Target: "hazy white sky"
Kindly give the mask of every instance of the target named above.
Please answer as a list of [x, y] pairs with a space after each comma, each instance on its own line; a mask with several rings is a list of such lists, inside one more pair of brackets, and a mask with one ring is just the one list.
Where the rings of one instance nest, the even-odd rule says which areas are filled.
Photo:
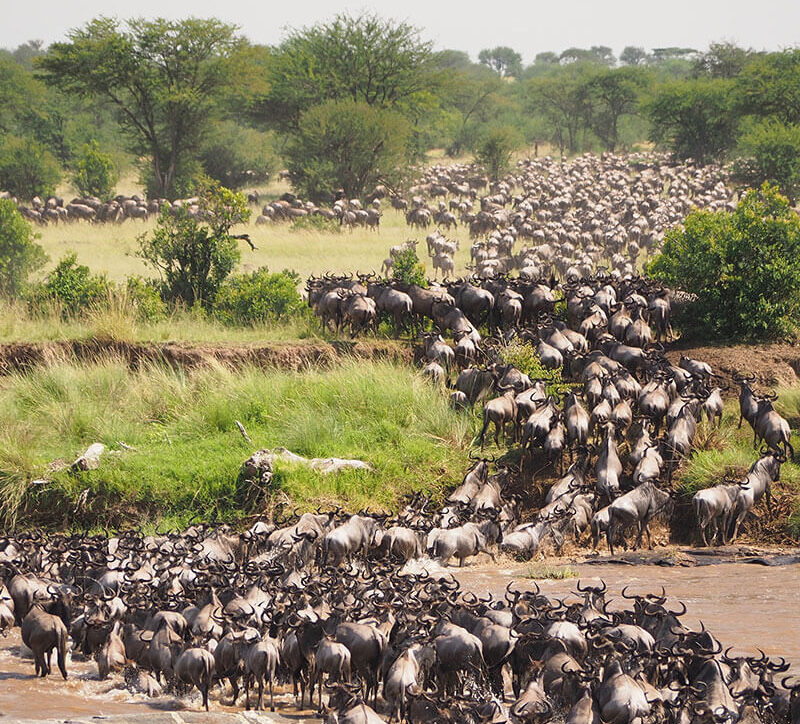
[[777, 49], [800, 44], [800, 0], [662, 0], [517, 0], [493, 2], [489, 0], [462, 0], [458, 2], [435, 0], [374, 0], [370, 3], [332, 3], [319, 0], [271, 1], [213, 0], [40, 0], [29, 5], [18, 0], [0, 0], [0, 47], [12, 48], [30, 39], [41, 39], [47, 43], [64, 38], [65, 32], [100, 14], [115, 16], [217, 17], [240, 26], [242, 33], [257, 43], [273, 44], [279, 42], [286, 28], [312, 24], [344, 10], [354, 13], [368, 9], [388, 17], [405, 20], [421, 28], [424, 37], [433, 41], [437, 48], [463, 49], [475, 57], [480, 49], [505, 44], [517, 49], [529, 63], [538, 52], [550, 50], [558, 52], [570, 46], [610, 45], [617, 54], [628, 44], [647, 48], [673, 46], [706, 48], [711, 40], [729, 40], [758, 49]]

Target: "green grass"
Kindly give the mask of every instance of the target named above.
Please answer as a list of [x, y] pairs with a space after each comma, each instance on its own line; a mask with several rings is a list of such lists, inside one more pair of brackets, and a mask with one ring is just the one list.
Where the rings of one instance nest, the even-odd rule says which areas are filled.
[[563, 580], [577, 578], [579, 574], [577, 570], [569, 566], [559, 566], [542, 563], [528, 565], [523, 577], [535, 580]]
[[[182, 525], [193, 519], [233, 522], [253, 512], [242, 505], [242, 488], [236, 483], [240, 466], [253, 450], [238, 433], [234, 420], [242, 421], [256, 447], [285, 447], [304, 456], [359, 458], [372, 463], [376, 472], [350, 471], [327, 477], [302, 467], [278, 466], [272, 486], [302, 508], [338, 504], [353, 509], [390, 507], [407, 491], [423, 488], [434, 493], [462, 477], [472, 422], [450, 411], [446, 397], [423, 381], [411, 370], [386, 363], [345, 362], [330, 370], [293, 373], [247, 368], [234, 372], [221, 367], [185, 372], [152, 365], [134, 371], [111, 357], [88, 365], [57, 363], [0, 378], [0, 524], [72, 528], [145, 524]], [[121, 441], [137, 449], [105, 456], [98, 470], [75, 474], [65, 471], [47, 475], [47, 463], [59, 458], [69, 462], [96, 440], [117, 451]], [[30, 486], [31, 479], [51, 478], [48, 484]]]
[[[675, 478], [678, 489], [686, 495], [692, 495], [699, 490], [721, 483], [726, 476], [742, 479], [758, 456], [758, 450], [754, 450], [752, 429], [745, 423], [738, 429], [738, 401], [727, 401], [720, 429], [711, 430], [704, 421], [700, 424], [695, 441], [696, 450], [688, 460], [683, 463]], [[800, 491], [800, 466], [788, 460], [781, 468], [781, 482]], [[785, 415], [789, 400], [800, 400], [800, 388], [787, 388], [779, 391], [780, 397], [777, 406]], [[797, 435], [793, 433], [792, 444], [798, 446]]]
[[207, 343], [252, 344], [299, 341], [321, 341], [331, 336], [324, 334], [318, 321], [310, 315], [296, 317], [280, 323], [239, 326], [229, 326], [194, 311], [177, 310], [160, 321], [144, 322], [136, 320], [136, 312], [123, 297], [112, 297], [110, 305], [99, 307], [86, 315], [64, 318], [60, 310], [54, 307], [42, 313], [32, 313], [24, 303], [0, 299], [0, 343], [61, 341], [66, 340], [109, 340], [125, 342], [199, 342]]
[[[722, 483], [726, 478], [742, 480], [759, 454], [753, 447], [752, 429], [745, 423], [738, 429], [739, 410], [737, 401], [730, 401], [726, 403], [722, 424], [719, 429], [710, 430], [705, 422], [700, 424], [695, 440], [696, 451], [681, 466], [675, 475], [674, 482], [676, 488], [686, 501], [699, 490]], [[780, 539], [797, 541], [800, 537], [800, 464], [788, 461], [781, 466], [780, 480], [773, 486], [773, 496], [776, 502], [776, 517], [757, 521], [758, 527], [749, 532], [762, 542], [776, 542]], [[776, 408], [788, 418], [793, 429], [792, 444], [800, 451], [796, 431], [800, 398], [800, 388], [780, 388]]]

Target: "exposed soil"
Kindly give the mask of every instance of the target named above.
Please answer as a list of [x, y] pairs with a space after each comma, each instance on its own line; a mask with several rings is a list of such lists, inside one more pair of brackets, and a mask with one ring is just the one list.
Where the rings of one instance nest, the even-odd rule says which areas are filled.
[[96, 340], [76, 340], [40, 343], [18, 343], [0, 344], [0, 374], [28, 369], [37, 365], [60, 361], [90, 362], [105, 357], [112, 357], [124, 360], [133, 368], [145, 363], [165, 363], [173, 367], [194, 368], [216, 364], [235, 368], [248, 365], [297, 371], [308, 367], [325, 367], [347, 357], [366, 360], [385, 360], [408, 363], [414, 360], [414, 351], [408, 346], [391, 341], [363, 340], [356, 341], [276, 343], [261, 345], [200, 345], [188, 343], [137, 343]]
[[[161, 362], [177, 367], [193, 368], [213, 364], [235, 367], [246, 365], [295, 370], [307, 367], [325, 367], [345, 357], [369, 360], [382, 359], [409, 363], [418, 359], [419, 351], [404, 341], [380, 340], [365, 340], [322, 342], [283, 342], [258, 345], [199, 344], [186, 342], [138, 343], [91, 339], [33, 343], [24, 342], [0, 344], [0, 375], [57, 360], [90, 361], [107, 355], [123, 359], [134, 367], [145, 362]], [[667, 348], [666, 357], [675, 365], [683, 355], [708, 362], [715, 371], [730, 379], [736, 373], [755, 374], [757, 384], [767, 386], [797, 384], [800, 380], [800, 345], [781, 343], [721, 346], [693, 346], [679, 342]]]
[[764, 386], [785, 385], [797, 384], [800, 379], [800, 346], [784, 343], [720, 346], [694, 346], [678, 342], [667, 349], [666, 355], [671, 363], [677, 364], [682, 354], [709, 363], [714, 371], [728, 378], [732, 378], [733, 374], [755, 374], [757, 384]]

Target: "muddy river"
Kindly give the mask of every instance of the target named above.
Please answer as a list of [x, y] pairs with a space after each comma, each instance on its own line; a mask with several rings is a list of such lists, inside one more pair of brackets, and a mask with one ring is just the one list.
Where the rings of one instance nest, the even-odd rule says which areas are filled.
[[[570, 566], [579, 576], [582, 583], [605, 581], [609, 588], [608, 598], [620, 600], [619, 592], [626, 584], [635, 592], [657, 591], [664, 586], [670, 599], [668, 605], [677, 607], [677, 600], [685, 602], [688, 610], [683, 620], [691, 627], [699, 626], [700, 620], [727, 646], [733, 646], [736, 651], [756, 653], [758, 647], [770, 655], [786, 657], [793, 664], [791, 674], [800, 675], [800, 564], [770, 567], [750, 564], [733, 563], [699, 567], [675, 567], [579, 564]], [[19, 656], [19, 628], [0, 642], [0, 721], [20, 718], [35, 719], [144, 714], [176, 710], [200, 711], [201, 704], [198, 692], [179, 700], [168, 696], [150, 700], [126, 691], [119, 680], [102, 682], [96, 680], [96, 665], [92, 662], [74, 661], [68, 664], [70, 676], [66, 682], [54, 676], [44, 680], [33, 678], [33, 661]], [[531, 568], [525, 565], [505, 565], [501, 563], [451, 569], [467, 588], [479, 594], [489, 592], [499, 596], [510, 579], [520, 588], [531, 586], [531, 580], [525, 577]], [[538, 581], [543, 594], [562, 597], [575, 590], [576, 578]], [[312, 721], [300, 715], [291, 705], [292, 697], [287, 693], [275, 698], [288, 717], [280, 721]], [[212, 693], [212, 710], [220, 713], [236, 711], [220, 703], [221, 689]]]

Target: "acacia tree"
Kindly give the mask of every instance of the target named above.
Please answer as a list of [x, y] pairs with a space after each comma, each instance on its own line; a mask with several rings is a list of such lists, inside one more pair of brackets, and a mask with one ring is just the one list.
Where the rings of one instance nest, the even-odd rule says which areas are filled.
[[633, 113], [636, 109], [640, 94], [647, 82], [647, 78], [640, 68], [629, 67], [605, 70], [595, 73], [589, 80], [588, 84], [592, 97], [591, 112], [592, 128], [608, 150], [614, 151], [618, 142], [618, 123], [621, 116]]
[[380, 108], [391, 108], [413, 118], [432, 103], [435, 80], [432, 63], [431, 43], [421, 40], [417, 29], [405, 23], [383, 19], [371, 13], [364, 13], [355, 17], [339, 13], [331, 21], [292, 31], [283, 43], [273, 50], [268, 75], [270, 90], [257, 104], [257, 110], [268, 122], [282, 130], [294, 131], [298, 128], [303, 111], [328, 100], [346, 99]]
[[579, 135], [581, 130], [586, 128], [591, 113], [591, 96], [587, 80], [590, 67], [585, 64], [575, 64], [568, 69], [531, 80], [527, 88], [532, 109], [541, 113], [547, 118], [553, 130], [554, 139], [563, 154], [566, 146], [573, 153], [578, 149]]
[[194, 153], [218, 115], [216, 102], [226, 87], [233, 83], [236, 52], [244, 43], [235, 35], [235, 27], [215, 19], [155, 20], [136, 19], [128, 21], [123, 29], [116, 19], [100, 17], [69, 33], [69, 42], [54, 43], [46, 56], [36, 60], [45, 81], [65, 92], [106, 101], [115, 109], [119, 125], [128, 142], [128, 150], [137, 156], [148, 157], [152, 169], [152, 192], [159, 196], [174, 196], [180, 169]]

